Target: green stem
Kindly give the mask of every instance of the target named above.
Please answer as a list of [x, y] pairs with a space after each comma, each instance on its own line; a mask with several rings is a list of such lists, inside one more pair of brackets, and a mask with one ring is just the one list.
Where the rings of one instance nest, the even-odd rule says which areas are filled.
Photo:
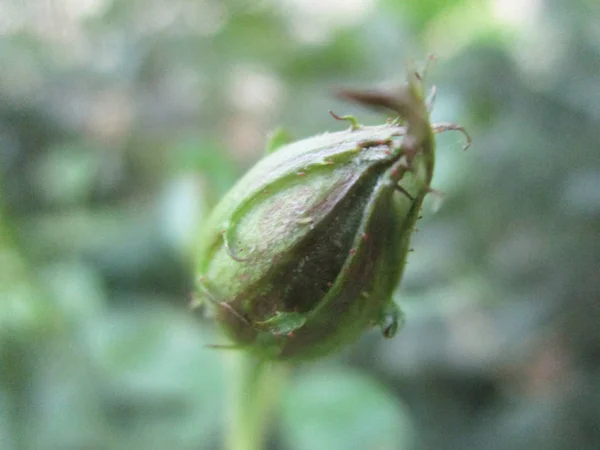
[[258, 450], [262, 449], [270, 414], [280, 392], [285, 375], [282, 367], [274, 363], [260, 360], [241, 351], [236, 351], [226, 355], [230, 361], [229, 370], [231, 380], [229, 388], [229, 414], [228, 433], [226, 437], [226, 450]]

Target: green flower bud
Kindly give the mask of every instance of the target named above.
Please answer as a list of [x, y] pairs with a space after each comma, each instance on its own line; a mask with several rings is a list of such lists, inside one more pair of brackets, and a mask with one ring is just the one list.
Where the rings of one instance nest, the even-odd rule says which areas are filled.
[[[431, 126], [419, 78], [413, 75], [407, 86], [394, 95], [377, 92], [345, 92], [341, 95], [371, 106], [385, 107], [398, 112], [402, 120], [379, 126], [361, 126], [350, 116], [351, 128], [345, 131], [324, 134], [279, 147], [256, 164], [217, 205], [200, 236], [201, 246], [197, 265], [199, 294], [212, 305], [217, 320], [237, 347], [246, 348], [265, 358], [298, 360], [322, 356], [354, 341], [370, 326], [379, 325], [385, 337], [393, 337], [403, 314], [390, 297], [402, 277], [411, 236], [424, 198], [429, 191], [435, 161], [433, 132], [439, 130]], [[453, 125], [440, 125], [440, 130], [461, 128]]]

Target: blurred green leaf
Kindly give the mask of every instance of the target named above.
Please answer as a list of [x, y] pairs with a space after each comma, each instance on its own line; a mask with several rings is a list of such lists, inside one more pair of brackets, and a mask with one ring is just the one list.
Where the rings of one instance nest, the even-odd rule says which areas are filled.
[[207, 347], [215, 338], [205, 330], [201, 330], [181, 312], [176, 312], [163, 307], [147, 305], [143, 311], [136, 309], [115, 311], [88, 333], [92, 359], [104, 375], [104, 407], [113, 435], [122, 446], [132, 449], [213, 449], [222, 424], [224, 391], [222, 360], [220, 353]]
[[173, 154], [173, 165], [175, 170], [180, 171], [197, 173], [208, 181], [207, 185], [209, 198], [213, 202], [221, 196], [232, 186], [238, 174], [234, 166], [231, 158], [222, 146], [209, 141], [205, 138], [197, 137], [187, 137], [178, 141], [171, 150]]
[[352, 448], [368, 450], [386, 450], [410, 448], [413, 442], [414, 433], [408, 412], [394, 395], [374, 380], [364, 375], [341, 368], [328, 368], [306, 372], [293, 379], [284, 398], [281, 418], [286, 442], [289, 448], [295, 450], [346, 450]]
[[275, 151], [281, 147], [293, 141], [289, 133], [285, 129], [281, 128], [277, 128], [269, 133], [268, 139], [266, 147], [266, 152], [271, 153]]
[[463, 3], [481, 3], [480, 0], [423, 0], [416, 2], [409, 2], [397, 0], [382, 0], [383, 6], [388, 8], [398, 16], [407, 15], [412, 26], [418, 31], [423, 30], [429, 22], [433, 20], [441, 13], [445, 10], [456, 6]]

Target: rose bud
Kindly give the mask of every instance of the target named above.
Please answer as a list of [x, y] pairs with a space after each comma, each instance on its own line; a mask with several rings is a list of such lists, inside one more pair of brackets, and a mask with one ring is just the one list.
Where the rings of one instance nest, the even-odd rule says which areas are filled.
[[450, 124], [431, 127], [420, 78], [412, 74], [405, 86], [394, 93], [342, 91], [340, 95], [368, 106], [382, 107], [396, 112], [400, 118], [380, 126], [360, 126], [353, 117], [336, 118], [349, 120], [352, 126], [346, 131], [327, 133], [279, 147], [256, 164], [231, 190], [216, 207], [202, 230], [197, 265], [198, 294], [213, 311], [216, 319], [237, 348], [245, 348], [264, 358], [284, 360], [297, 360], [322, 356], [353, 342], [370, 326], [378, 325], [385, 337], [393, 337], [403, 316], [391, 297], [402, 276], [411, 238], [425, 196], [430, 190], [435, 158], [434, 131], [463, 128]]

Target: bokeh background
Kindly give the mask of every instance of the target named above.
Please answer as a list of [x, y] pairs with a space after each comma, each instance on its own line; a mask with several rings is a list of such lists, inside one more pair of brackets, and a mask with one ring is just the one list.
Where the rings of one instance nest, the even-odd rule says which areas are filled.
[[219, 351], [205, 347], [222, 341], [211, 323], [186, 309], [193, 291], [193, 258], [196, 231], [208, 210], [248, 167], [262, 156], [267, 132], [281, 125], [297, 138], [346, 127], [330, 118], [328, 110], [355, 114], [363, 123], [376, 124], [385, 118], [333, 99], [331, 89], [340, 86], [360, 87], [403, 80], [406, 59], [423, 62], [431, 52], [438, 57], [428, 80], [439, 89], [433, 121], [455, 121], [467, 127], [475, 143], [465, 154], [460, 133], [439, 134], [435, 187], [445, 194], [441, 205], [429, 199], [404, 280], [396, 295], [408, 318], [405, 328], [393, 341], [383, 340], [377, 330], [366, 334], [357, 344], [326, 360], [294, 367], [269, 434], [268, 449], [298, 450], [377, 449], [600, 449], [600, 4], [595, 0], [269, 0], [0, 0], [0, 446], [1, 450], [220, 449], [226, 430], [227, 368]]

